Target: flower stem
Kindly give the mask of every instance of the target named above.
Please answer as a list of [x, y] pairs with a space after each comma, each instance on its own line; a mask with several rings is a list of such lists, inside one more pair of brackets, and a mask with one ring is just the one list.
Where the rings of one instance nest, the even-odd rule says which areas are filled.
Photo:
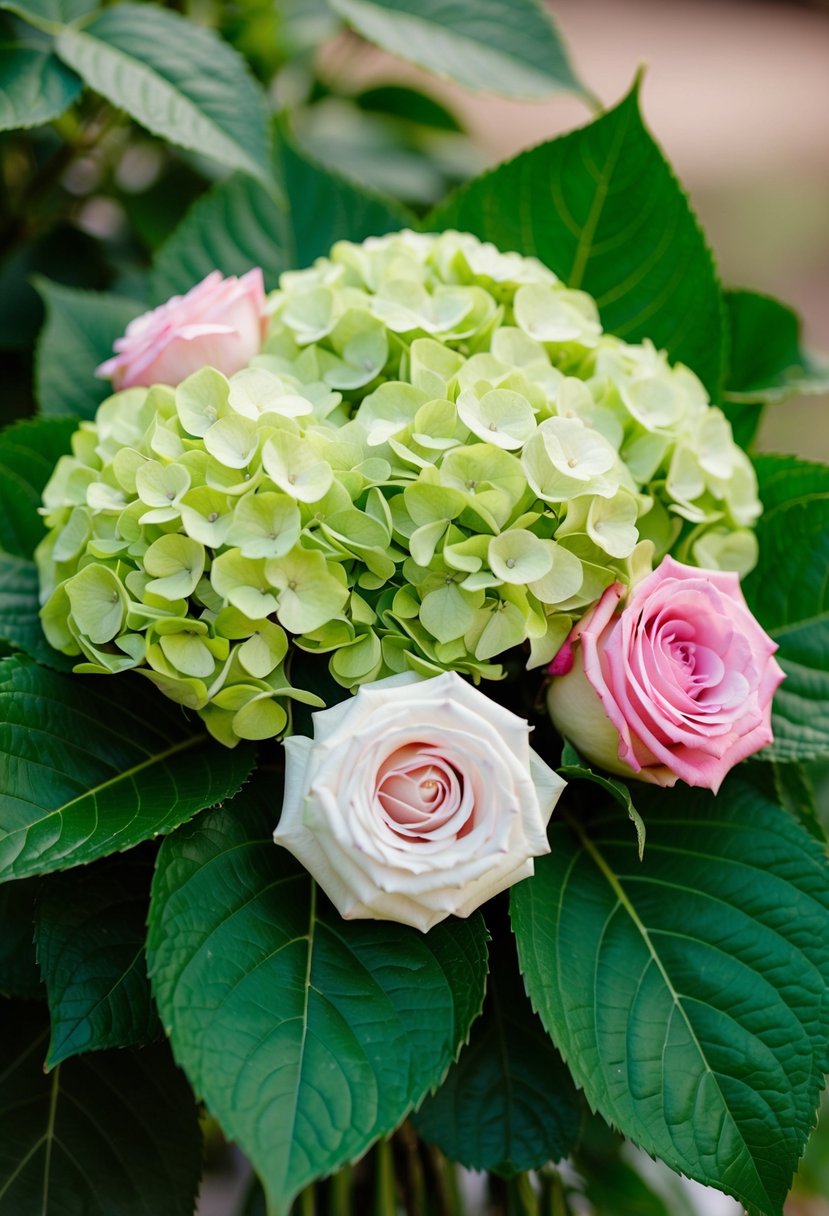
[[396, 1212], [396, 1191], [393, 1160], [390, 1141], [386, 1138], [382, 1138], [377, 1144], [374, 1155], [375, 1175], [374, 1216], [388, 1216]]
[[329, 1185], [329, 1216], [351, 1216], [352, 1210], [352, 1184], [353, 1180], [351, 1167], [347, 1165], [339, 1170], [331, 1177]]

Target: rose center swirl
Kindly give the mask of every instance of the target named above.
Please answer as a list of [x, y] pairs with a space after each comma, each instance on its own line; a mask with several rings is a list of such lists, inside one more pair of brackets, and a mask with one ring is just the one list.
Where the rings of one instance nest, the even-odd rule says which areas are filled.
[[414, 840], [426, 840], [438, 833], [460, 836], [470, 825], [471, 813], [465, 793], [465, 783], [462, 773], [436, 747], [416, 742], [398, 748], [385, 759], [378, 771], [375, 790], [377, 803], [388, 827], [399, 836]]

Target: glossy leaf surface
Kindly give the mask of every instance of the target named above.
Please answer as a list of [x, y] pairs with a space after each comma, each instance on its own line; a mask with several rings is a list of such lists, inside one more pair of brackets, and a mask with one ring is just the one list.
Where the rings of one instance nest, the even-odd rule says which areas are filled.
[[264, 779], [225, 808], [182, 830], [162, 846], [153, 890], [148, 947], [153, 990], [177, 1059], [226, 1132], [241, 1145], [267, 1187], [275, 1213], [286, 1213], [294, 1196], [305, 1184], [363, 1153], [373, 1141], [396, 1126], [425, 1093], [442, 1079], [481, 1007], [486, 969], [485, 931], [481, 917], [447, 921], [426, 934], [388, 921], [344, 921], [317, 891], [307, 873], [270, 839], [278, 803]]
[[638, 803], [648, 826], [648, 846], [642, 863], [619, 813], [598, 811], [587, 823], [556, 815], [550, 828], [551, 854], [537, 863], [536, 876], [514, 888], [511, 905], [521, 964], [530, 997], [590, 1103], [613, 1126], [676, 1169], [735, 1196], [755, 1215], [778, 1216], [813, 1121], [827, 1063], [829, 952], [829, 872], [823, 848], [778, 807], [735, 774], [716, 797], [684, 789], [643, 792]]
[[62, 869], [123, 850], [181, 824], [198, 811], [233, 794], [247, 777], [254, 753], [245, 745], [233, 750], [223, 748], [201, 732], [191, 732], [178, 707], [160, 697], [155, 689], [134, 681], [127, 692], [125, 675], [118, 680], [67, 675], [46, 670], [26, 660], [11, 658], [0, 664], [0, 750], [16, 759], [0, 772], [0, 878], [20, 877]]

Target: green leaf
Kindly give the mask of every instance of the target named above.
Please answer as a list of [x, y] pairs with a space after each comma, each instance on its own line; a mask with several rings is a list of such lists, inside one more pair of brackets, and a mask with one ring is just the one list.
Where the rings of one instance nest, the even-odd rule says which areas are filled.
[[31, 24], [39, 28], [50, 30], [54, 27], [71, 22], [95, 10], [98, 6], [98, 0], [0, 0], [0, 9], [10, 10]]
[[34, 127], [48, 122], [64, 113], [80, 94], [82, 81], [47, 48], [14, 45], [0, 47], [0, 131]]
[[421, 1137], [438, 1145], [448, 1158], [474, 1170], [486, 1170], [507, 1177], [568, 1157], [579, 1138], [582, 1114], [581, 1105], [570, 1074], [528, 1002], [517, 967], [512, 942], [490, 946], [491, 976], [482, 1016], [474, 1023], [469, 1041], [436, 1094], [426, 1098], [413, 1120]]
[[283, 186], [288, 206], [288, 230], [291, 240], [287, 247], [289, 268], [299, 268], [310, 265], [316, 258], [327, 254], [335, 241], [342, 239], [359, 242], [372, 235], [381, 235], [412, 224], [414, 220], [412, 214], [395, 201], [375, 192], [363, 189], [297, 150], [289, 140], [283, 138], [278, 149], [278, 176]]
[[144, 947], [152, 858], [139, 850], [86, 868], [50, 876], [44, 883], [37, 910], [36, 929], [37, 957], [47, 992], [51, 1018], [51, 1032], [46, 1068], [51, 1068], [71, 1056], [90, 1051], [145, 1044], [161, 1032], [148, 984]]
[[34, 939], [35, 902], [39, 887], [38, 880], [28, 880], [23, 882], [6, 883], [0, 886], [0, 924], [2, 928], [0, 935], [0, 995], [34, 998], [44, 994], [37, 966]]
[[535, 877], [514, 887], [511, 906], [521, 965], [530, 998], [592, 1107], [633, 1141], [674, 1168], [737, 1197], [756, 1216], [779, 1216], [791, 1178], [812, 1125], [827, 1062], [829, 950], [829, 875], [824, 850], [790, 817], [735, 773], [716, 796], [685, 789], [643, 791], [638, 800], [648, 826], [648, 849], [641, 863], [626, 826], [615, 813], [599, 810], [588, 820], [556, 815], [550, 829], [551, 854], [538, 862]]
[[129, 321], [142, 311], [141, 303], [133, 299], [63, 287], [39, 278], [35, 283], [45, 302], [47, 319], [38, 341], [35, 360], [35, 385], [40, 414], [49, 416], [62, 415], [92, 418], [98, 405], [113, 391], [108, 382], [95, 377], [95, 368], [111, 355], [114, 340], [122, 335]]
[[805, 765], [797, 763], [780, 763], [772, 760], [770, 764], [774, 789], [778, 802], [797, 818], [802, 826], [825, 846], [827, 837], [818, 812], [817, 797], [811, 773]]
[[574, 73], [552, 18], [535, 0], [468, 0], [448, 5], [440, 0], [330, 0], [332, 7], [366, 39], [422, 67], [474, 89], [491, 90], [512, 98], [542, 98], [559, 89], [586, 93]]
[[795, 311], [772, 297], [749, 291], [729, 291], [724, 294], [730, 329], [730, 365], [726, 383], [725, 400], [736, 403], [779, 402], [795, 394], [829, 392], [829, 365], [823, 366], [800, 349], [801, 323]]
[[0, 552], [0, 640], [49, 666], [68, 671], [73, 661], [52, 648], [44, 636], [39, 617], [39, 581], [37, 571], [33, 561], [8, 555]]
[[631, 1153], [623, 1138], [613, 1133], [597, 1115], [586, 1121], [581, 1141], [573, 1157], [573, 1163], [577, 1171], [584, 1179], [582, 1190], [590, 1205], [591, 1216], [675, 1216], [696, 1216], [697, 1210], [681, 1180], [667, 1171], [649, 1171], [648, 1178], [660, 1187], [658, 1194], [637, 1170], [639, 1153]]
[[641, 816], [634, 805], [629, 788], [621, 780], [596, 773], [584, 761], [569, 741], [565, 741], [562, 753], [561, 764], [557, 771], [569, 781], [584, 780], [595, 784], [604, 790], [624, 809], [636, 830], [638, 850], [640, 861], [644, 853], [646, 837], [646, 826]]
[[157, 254], [151, 276], [153, 301], [162, 302], [174, 294], [184, 292], [200, 281], [214, 268], [225, 274], [241, 275], [257, 265], [263, 269], [267, 288], [274, 288], [282, 271], [290, 266], [283, 244], [284, 213], [273, 193], [248, 176], [237, 174], [216, 185], [196, 202]]
[[50, 476], [59, 457], [69, 451], [71, 437], [76, 425], [75, 419], [36, 419], [19, 422], [0, 432], [0, 549], [9, 554], [29, 558], [46, 531], [37, 513], [43, 489]]
[[75, 425], [74, 419], [36, 419], [17, 423], [0, 433], [0, 638], [51, 665], [66, 666], [66, 660], [49, 646], [42, 632], [38, 615], [38, 576], [31, 556], [45, 529], [37, 513], [42, 491], [59, 457], [68, 450], [70, 437]]
[[154, 298], [159, 301], [186, 290], [216, 267], [226, 274], [241, 274], [255, 266], [262, 266], [267, 288], [276, 287], [282, 270], [306, 267], [340, 239], [359, 241], [370, 235], [380, 235], [411, 223], [413, 218], [391, 201], [363, 190], [300, 154], [291, 144], [283, 140], [279, 144], [276, 173], [282, 187], [283, 200], [251, 178], [236, 175], [219, 184], [198, 201], [157, 255], [151, 279]]
[[793, 457], [761, 456], [756, 463], [764, 512], [757, 525], [760, 558], [757, 565], [742, 586], [750, 608], [780, 648], [776, 656], [787, 676], [775, 695], [772, 722], [775, 742], [763, 754], [763, 759], [804, 760], [829, 754], [829, 583], [825, 577], [829, 564], [829, 467], [797, 460]]
[[13, 658], [0, 663], [0, 751], [15, 759], [0, 768], [0, 880], [63, 869], [129, 848], [148, 838], [171, 830], [199, 811], [233, 794], [247, 777], [253, 758], [250, 748], [224, 749], [202, 733], [192, 733], [179, 708], [136, 679], [127, 688], [122, 675], [117, 688], [106, 678], [72, 676], [44, 670], [26, 660]]
[[81, 29], [65, 28], [55, 41], [59, 56], [80, 74], [88, 86], [154, 133], [173, 143], [211, 157], [232, 168], [245, 171], [267, 183], [270, 179], [265, 96], [251, 75], [244, 59], [213, 31], [155, 5], [123, 3], [100, 13]]
[[230, 1138], [242, 1146], [268, 1189], [274, 1213], [285, 1214], [293, 1197], [308, 1182], [364, 1152], [373, 1141], [396, 1126], [427, 1091], [441, 1080], [481, 1006], [486, 968], [485, 933], [481, 917], [443, 923], [426, 935], [401, 925], [378, 921], [344, 921], [323, 899], [305, 871], [270, 839], [280, 798], [271, 778], [167, 841], [160, 851], [152, 897], [148, 951], [154, 993], [177, 1059]]
[[172, 1064], [167, 1044], [138, 1051], [126, 1050], [73, 1060], [45, 1076], [40, 1065], [48, 1038], [48, 1025], [35, 1006], [0, 1001], [0, 1031], [4, 1043], [3, 1072], [0, 1078], [0, 1210], [20, 1216], [48, 1215], [119, 1216], [192, 1216], [200, 1170], [200, 1136], [193, 1098], [182, 1076]]
[[413, 123], [440, 131], [462, 132], [463, 128], [454, 114], [441, 102], [432, 96], [410, 86], [392, 85], [380, 85], [366, 89], [355, 96], [353, 100], [360, 110], [394, 117], [408, 123]]
[[636, 88], [615, 108], [583, 128], [523, 153], [460, 189], [425, 220], [427, 230], [454, 228], [469, 231], [503, 249], [540, 257], [569, 286], [585, 290], [595, 297], [605, 329], [632, 343], [646, 337], [697, 372], [713, 397], [717, 397], [723, 366], [723, 305], [714, 265], [702, 233], [684, 195], [662, 153], [642, 122]]

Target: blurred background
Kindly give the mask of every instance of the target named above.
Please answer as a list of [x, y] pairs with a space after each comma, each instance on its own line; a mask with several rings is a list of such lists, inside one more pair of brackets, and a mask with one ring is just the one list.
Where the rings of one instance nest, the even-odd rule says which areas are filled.
[[[801, 312], [807, 347], [829, 352], [829, 5], [748, 0], [554, 0], [550, 5], [579, 75], [608, 107], [623, 97], [639, 67], [645, 68], [642, 102], [645, 117], [691, 199], [716, 256], [724, 283], [775, 294]], [[487, 166], [587, 121], [590, 115], [581, 99], [563, 92], [544, 102], [517, 102], [469, 92], [403, 64], [374, 47], [346, 49], [341, 42], [328, 46], [321, 55], [322, 71], [349, 72], [353, 87], [408, 83], [440, 98], [470, 136], [474, 148], [462, 150], [461, 162]], [[814, 458], [829, 459], [829, 400], [824, 397], [769, 410], [760, 443], [769, 450], [797, 450]], [[332, 110], [326, 123], [306, 124], [310, 144], [329, 157], [336, 142]], [[431, 184], [424, 173], [418, 182], [410, 161], [406, 167], [422, 197], [428, 197]], [[355, 163], [347, 140], [340, 144], [343, 169]], [[377, 185], [395, 172], [394, 164], [382, 165]]]

